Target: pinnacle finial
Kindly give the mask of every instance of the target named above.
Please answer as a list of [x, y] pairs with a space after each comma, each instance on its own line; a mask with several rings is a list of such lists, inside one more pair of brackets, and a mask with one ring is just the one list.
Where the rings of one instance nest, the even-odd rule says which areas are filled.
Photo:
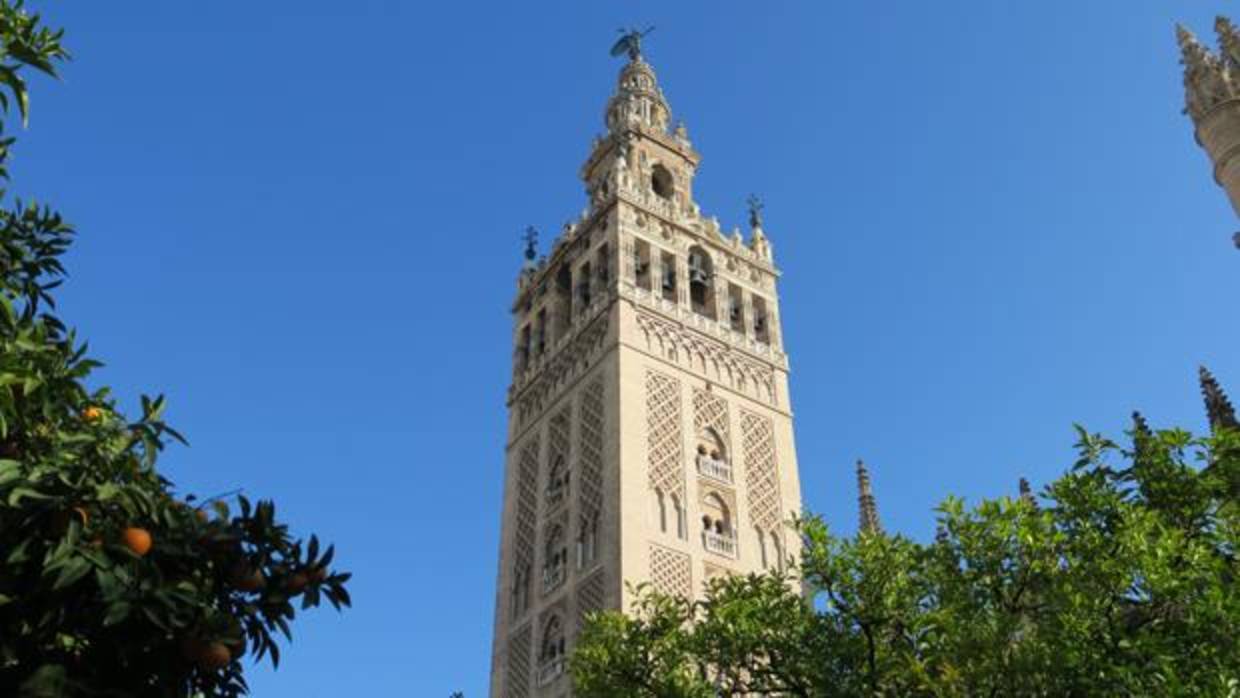
[[1023, 476], [1019, 478], [1018, 485], [1019, 495], [1021, 499], [1029, 504], [1035, 509], [1037, 508], [1037, 503], [1030, 484], [1028, 480]]
[[1153, 436], [1153, 432], [1150, 428], [1143, 415], [1138, 411], [1132, 412], [1133, 428], [1132, 432], [1133, 438], [1133, 457], [1134, 465], [1141, 465], [1145, 463], [1149, 454], [1149, 441]]
[[1217, 430], [1221, 428], [1240, 429], [1240, 423], [1237, 418], [1234, 408], [1215, 378], [1205, 366], [1199, 366], [1199, 379], [1209, 422], [1212, 430]]
[[746, 201], [748, 206], [749, 216], [749, 221], [752, 228], [762, 228], [762, 220], [761, 213], [764, 207], [762, 200], [755, 194], [751, 193]]
[[1182, 24], [1176, 23], [1176, 32], [1177, 40], [1182, 49], [1187, 50], [1191, 46], [1199, 45], [1196, 37], [1194, 33]]
[[1219, 40], [1220, 56], [1224, 63], [1232, 70], [1240, 70], [1240, 32], [1234, 24], [1226, 17], [1220, 15], [1216, 18], [1215, 29]]
[[533, 263], [537, 255], [536, 247], [538, 238], [538, 230], [531, 225], [526, 228], [523, 238], [526, 244], [524, 252], [524, 256], [528, 263]]
[[877, 511], [876, 501], [871, 488], [869, 473], [863, 461], [858, 459], [856, 465], [859, 507], [859, 532], [865, 534], [880, 533], [882, 530]]

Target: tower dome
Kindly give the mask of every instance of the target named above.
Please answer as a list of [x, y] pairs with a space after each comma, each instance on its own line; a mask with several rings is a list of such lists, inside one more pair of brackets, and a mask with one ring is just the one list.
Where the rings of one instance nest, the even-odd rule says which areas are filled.
[[609, 131], [613, 133], [634, 126], [666, 132], [671, 119], [671, 111], [658, 84], [654, 69], [638, 55], [628, 62], [620, 72], [616, 92], [608, 102], [605, 114], [605, 122]]

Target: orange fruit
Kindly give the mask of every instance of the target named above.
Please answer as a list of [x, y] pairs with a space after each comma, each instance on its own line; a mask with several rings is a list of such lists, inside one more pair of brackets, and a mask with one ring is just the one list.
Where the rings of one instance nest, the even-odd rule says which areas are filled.
[[125, 546], [129, 548], [133, 553], [141, 557], [146, 555], [150, 550], [152, 546], [152, 538], [150, 533], [145, 529], [138, 527], [128, 527], [122, 531], [122, 540]]
[[195, 663], [201, 671], [209, 673], [218, 671], [228, 666], [232, 659], [232, 653], [224, 643], [216, 641], [202, 644], [195, 658]]
[[82, 417], [88, 421], [96, 421], [103, 417], [103, 411], [101, 408], [94, 406], [89, 406], [83, 410]]
[[285, 584], [285, 590], [291, 595], [296, 595], [301, 593], [309, 582], [309, 577], [303, 572], [296, 572], [288, 578]]

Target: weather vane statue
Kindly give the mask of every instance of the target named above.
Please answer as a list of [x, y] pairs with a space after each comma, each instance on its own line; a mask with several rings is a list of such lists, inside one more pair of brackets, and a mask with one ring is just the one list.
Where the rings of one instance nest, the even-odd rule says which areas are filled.
[[612, 56], [618, 56], [627, 53], [630, 59], [634, 61], [638, 60], [641, 55], [641, 39], [653, 31], [655, 27], [651, 26], [643, 31], [633, 28], [626, 30], [622, 28], [618, 30], [622, 35], [620, 39], [614, 44], [610, 52]]

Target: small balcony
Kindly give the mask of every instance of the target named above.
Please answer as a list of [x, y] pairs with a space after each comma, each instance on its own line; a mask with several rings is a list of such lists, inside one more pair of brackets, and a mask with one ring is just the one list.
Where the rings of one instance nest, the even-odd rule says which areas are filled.
[[554, 567], [543, 568], [543, 594], [549, 593], [563, 584], [567, 575], [567, 565], [562, 564]]
[[538, 668], [537, 677], [537, 686], [545, 686], [553, 682], [565, 673], [565, 661], [563, 655], [543, 662]]
[[705, 549], [709, 552], [735, 559], [737, 547], [735, 537], [730, 533], [721, 534], [711, 531], [703, 531], [703, 544]]
[[697, 456], [697, 468], [699, 473], [705, 476], [727, 483], [733, 483], [732, 467], [728, 463], [722, 460], [703, 455]]

